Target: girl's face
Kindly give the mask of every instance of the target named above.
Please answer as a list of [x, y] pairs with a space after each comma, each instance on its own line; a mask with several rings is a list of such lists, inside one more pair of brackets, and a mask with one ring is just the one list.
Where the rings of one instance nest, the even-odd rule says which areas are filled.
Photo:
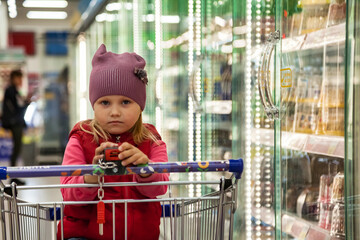
[[140, 106], [136, 102], [129, 98], [121, 95], [112, 95], [99, 98], [94, 104], [94, 113], [95, 119], [103, 129], [111, 134], [121, 134], [131, 129], [139, 118], [141, 111]]

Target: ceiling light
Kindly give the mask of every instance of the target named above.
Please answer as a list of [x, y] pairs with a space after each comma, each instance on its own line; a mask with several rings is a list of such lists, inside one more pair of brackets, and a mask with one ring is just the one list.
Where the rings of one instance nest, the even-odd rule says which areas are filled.
[[23, 6], [29, 8], [66, 8], [68, 4], [68, 2], [64, 0], [50, 0], [52, 1], [44, 0], [26, 0], [23, 2]]
[[11, 18], [15, 18], [17, 15], [16, 1], [14, 0], [7, 0], [8, 10], [10, 19]]
[[113, 2], [115, 3], [111, 3], [107, 4], [106, 9], [108, 11], [117, 11], [121, 10], [122, 6], [122, 3], [121, 3]]
[[63, 19], [67, 18], [67, 13], [63, 11], [29, 11], [27, 14], [27, 18], [32, 19]]
[[[179, 23], [180, 21], [180, 17], [176, 15], [162, 15], [161, 18], [161, 23], [170, 23], [168, 24], [175, 23]], [[153, 14], [148, 14], [143, 16], [143, 21], [146, 22], [154, 22], [155, 20], [155, 15]]]

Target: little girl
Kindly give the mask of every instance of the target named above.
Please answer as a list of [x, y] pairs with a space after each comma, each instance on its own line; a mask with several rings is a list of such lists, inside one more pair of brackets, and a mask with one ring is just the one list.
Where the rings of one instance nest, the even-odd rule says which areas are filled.
[[[120, 152], [118, 156], [124, 166], [131, 165], [146, 164], [150, 162], [167, 162], [166, 146], [154, 126], [142, 123], [142, 112], [145, 106], [147, 77], [144, 69], [146, 62], [142, 57], [134, 53], [128, 53], [118, 54], [107, 51], [105, 45], [101, 45], [95, 54], [92, 61], [92, 69], [89, 86], [89, 96], [94, 112], [94, 119], [80, 122], [76, 124], [70, 133], [62, 165], [96, 164], [104, 157], [102, 153], [105, 148], [117, 146]], [[148, 239], [158, 239], [161, 210], [160, 204], [155, 202], [147, 203], [128, 203], [127, 213], [124, 217], [124, 204], [115, 204], [115, 225], [116, 239], [124, 239], [125, 231], [125, 221], [127, 221], [127, 239], [131, 240]], [[99, 226], [97, 222], [97, 204], [88, 205], [66, 205], [64, 211], [63, 231], [65, 239], [86, 239], [90, 240], [113, 239], [113, 223], [112, 204], [105, 204], [105, 223], [103, 227], [103, 236], [99, 235]], [[128, 187], [105, 187], [103, 200], [116, 199], [152, 199], [159, 195], [166, 194], [167, 186], [130, 186]], [[65, 188], [61, 190], [64, 201], [98, 201], [98, 188]], [[105, 182], [151, 182], [168, 180], [168, 174], [144, 174], [140, 175], [104, 176]], [[98, 183], [98, 176], [87, 175], [75, 177], [61, 177], [61, 184], [88, 183]], [[61, 222], [58, 226], [58, 239], [61, 239]]]

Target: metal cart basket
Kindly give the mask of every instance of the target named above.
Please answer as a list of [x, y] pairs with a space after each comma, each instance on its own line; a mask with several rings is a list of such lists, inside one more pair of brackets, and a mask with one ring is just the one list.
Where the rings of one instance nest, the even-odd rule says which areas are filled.
[[[242, 171], [242, 160], [233, 160], [233, 164], [238, 164], [235, 168], [229, 162], [221, 161], [225, 166], [212, 169], [208, 168], [209, 171], [236, 171], [230, 179], [222, 178], [216, 181], [176, 181], [145, 183], [124, 182], [118, 183], [104, 183], [102, 187], [114, 187], [150, 185], [168, 185], [170, 190], [173, 185], [185, 185], [196, 184], [213, 186], [218, 185], [219, 190], [214, 191], [209, 194], [198, 197], [183, 197], [179, 196], [173, 197], [171, 194], [165, 197], [156, 199], [130, 199], [104, 200], [104, 204], [111, 204], [114, 212], [116, 204], [123, 204], [126, 217], [129, 203], [133, 204], [145, 202], [160, 202], [162, 211], [159, 239], [179, 239], [183, 240], [200, 239], [232, 239], [233, 223], [234, 212], [236, 211], [237, 187], [237, 183]], [[0, 238], [6, 240], [41, 239], [46, 240], [57, 239], [57, 226], [59, 222], [63, 221], [63, 210], [66, 205], [93, 204], [97, 204], [99, 201], [89, 201], [83, 202], [79, 201], [39, 202], [27, 202], [18, 198], [16, 193], [19, 191], [42, 189], [40, 190], [80, 187], [99, 187], [99, 184], [67, 184], [28, 186], [5, 185], [0, 181], [0, 209], [1, 213], [0, 224]], [[28, 176], [29, 169], [24, 170], [18, 167], [6, 168], [7, 176]], [[116, 236], [115, 229], [115, 219], [113, 213], [113, 239], [127, 239], [127, 222], [125, 218], [125, 232], [124, 236]], [[164, 164], [153, 164], [150, 169], [155, 170], [152, 172], [161, 172], [159, 167], [164, 167]], [[177, 162], [171, 171], [172, 172], [186, 172], [176, 166], [182, 166]], [[41, 171], [34, 175], [41, 176], [54, 176], [54, 171], [50, 174]], [[205, 162], [208, 166], [217, 162]], [[197, 171], [189, 167], [187, 171]], [[56, 166], [56, 168], [62, 168], [62, 166]], [[88, 174], [84, 170], [83, 174]], [[62, 233], [60, 238], [63, 239]], [[202, 171], [199, 167], [198, 171]]]

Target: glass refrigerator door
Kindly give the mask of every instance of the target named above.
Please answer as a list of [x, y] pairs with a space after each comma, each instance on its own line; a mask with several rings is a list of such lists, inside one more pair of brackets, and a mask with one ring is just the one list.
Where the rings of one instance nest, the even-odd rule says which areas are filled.
[[[188, 54], [189, 84], [188, 107], [188, 116], [189, 148], [188, 157], [189, 161], [216, 160], [226, 160], [232, 157], [232, 127], [231, 123], [232, 103], [231, 99], [232, 63], [232, 1], [216, 1], [208, 0], [204, 1], [189, 2], [189, 14], [193, 19], [193, 24], [189, 24], [189, 45]], [[212, 179], [219, 179], [223, 173], [190, 174], [190, 180]], [[200, 189], [201, 186], [197, 186], [193, 189], [195, 197], [206, 193], [208, 189]]]
[[[268, 23], [261, 32], [274, 26], [277, 31], [270, 34], [260, 32], [254, 36], [265, 37], [266, 41], [263, 45], [257, 68], [252, 68], [257, 78], [259, 94], [255, 95], [253, 123], [255, 136], [252, 140], [252, 151], [260, 153], [247, 162], [260, 166], [260, 170], [252, 173], [261, 177], [249, 182], [254, 184], [252, 199], [253, 208], [251, 214], [256, 219], [254, 228], [263, 229], [267, 226], [273, 226], [275, 230], [272, 239], [328, 239], [337, 238], [344, 239], [349, 232], [345, 233], [345, 195], [345, 177], [352, 178], [345, 167], [347, 161], [345, 157], [345, 102], [347, 89], [345, 84], [346, 34], [346, 2], [342, 0], [333, 1], [317, 0], [290, 1], [275, 2], [268, 12], [270, 16], [264, 16]], [[252, 7], [250, 12], [261, 13], [262, 3], [266, 6], [269, 2], [264, 1]], [[263, 105], [264, 114], [256, 114], [258, 101]], [[269, 192], [269, 198], [261, 196], [273, 186], [273, 192]], [[262, 177], [270, 173], [270, 182]], [[271, 22], [271, 12], [275, 12], [275, 18]], [[252, 14], [252, 19], [263, 19]], [[269, 203], [263, 203], [266, 199], [273, 199]], [[262, 26], [260, 20], [255, 26]], [[256, 51], [252, 50], [252, 54], [257, 56]], [[263, 168], [268, 163], [269, 169]], [[264, 155], [266, 149], [270, 150]]]
[[360, 235], [360, 230], [359, 225], [360, 221], [359, 204], [359, 195], [360, 191], [359, 184], [359, 155], [360, 143], [359, 139], [360, 133], [359, 115], [360, 91], [359, 83], [360, 66], [359, 57], [360, 37], [358, 29], [360, 22], [360, 17], [358, 13], [360, 8], [360, 4], [359, 1], [347, 1], [348, 7], [346, 50], [346, 64], [345, 107], [345, 127], [345, 160], [345, 191], [346, 195], [345, 200], [345, 209], [346, 215], [345, 219], [346, 225], [346, 239], [358, 239]]
[[282, 239], [328, 239], [334, 237], [345, 239], [344, 172], [345, 157], [344, 153], [345, 99], [345, 66], [346, 6], [345, 0], [314, 0], [292, 1], [283, 1], [283, 6], [276, 8], [280, 33], [282, 38], [275, 55], [276, 71], [280, 74], [276, 75], [275, 91], [280, 93], [275, 100], [279, 100], [277, 107], [279, 111], [280, 143], [280, 157], [275, 159], [275, 163], [281, 170], [278, 183], [281, 188], [281, 204], [275, 215], [281, 219], [281, 227]]
[[[280, 227], [281, 223], [279, 218], [281, 195], [281, 186], [277, 185], [280, 181], [280, 169], [278, 165], [280, 152], [279, 121], [274, 119], [279, 119], [278, 102], [279, 91], [273, 74], [277, 72], [273, 69], [274, 57], [278, 55], [278, 48], [280, 35], [275, 33], [275, 21], [274, 2], [268, 1], [254, 1], [248, 0], [241, 3], [236, 3], [237, 12], [234, 18], [234, 40], [233, 44], [234, 48], [233, 60], [234, 74], [233, 105], [234, 109], [233, 116], [235, 120], [233, 124], [233, 146], [235, 156], [241, 148], [241, 154], [244, 158], [245, 171], [242, 180], [242, 186], [239, 190], [240, 194], [238, 200], [240, 204], [236, 217], [237, 229], [241, 226], [241, 230], [234, 233], [241, 239], [273, 239], [281, 237]], [[246, 10], [245, 14], [242, 9]]]
[[201, 159], [206, 160], [223, 160], [231, 158], [231, 146], [232, 135], [231, 130], [232, 96], [232, 30], [231, 26], [232, 18], [232, 6], [231, 1], [220, 2], [206, 1], [202, 5], [203, 10], [201, 38], [202, 43], [201, 50], [201, 55], [196, 54], [196, 59], [190, 82], [190, 94], [193, 100], [196, 121], [201, 121]]

